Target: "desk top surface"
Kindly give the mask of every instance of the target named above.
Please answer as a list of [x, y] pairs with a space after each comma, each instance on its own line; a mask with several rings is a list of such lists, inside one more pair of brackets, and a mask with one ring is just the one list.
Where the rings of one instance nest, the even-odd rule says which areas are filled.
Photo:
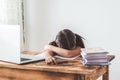
[[[84, 66], [81, 62], [80, 60], [72, 60], [74, 61], [69, 61], [66, 63], [64, 63], [56, 65], [48, 65], [43, 61], [39, 61], [27, 64], [20, 65], [4, 62], [0, 62], [0, 67], [8, 68], [19, 69], [19, 70], [21, 69], [24, 70], [22, 69], [27, 70], [38, 70], [43, 71], [58, 72], [67, 73], [71, 73], [82, 74], [80, 73], [85, 74], [90, 74], [94, 72], [101, 67], [102, 68], [107, 67], [105, 66]], [[109, 61], [113, 60], [115, 56], [113, 55], [108, 55], [108, 57]]]

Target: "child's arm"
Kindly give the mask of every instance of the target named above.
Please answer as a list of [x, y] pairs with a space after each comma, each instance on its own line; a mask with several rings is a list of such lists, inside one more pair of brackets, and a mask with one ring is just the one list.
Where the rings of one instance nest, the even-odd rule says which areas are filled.
[[76, 49], [70, 50], [69, 50], [61, 48], [54, 46], [50, 45], [46, 45], [45, 49], [47, 49], [54, 52], [59, 55], [65, 57], [72, 57], [76, 56], [80, 54], [81, 48], [79, 47], [74, 48]]
[[55, 53], [49, 50], [44, 50], [42, 53], [46, 55], [45, 57], [45, 61], [47, 64], [52, 63], [57, 64], [57, 63], [54, 57], [53, 56], [54, 54]]

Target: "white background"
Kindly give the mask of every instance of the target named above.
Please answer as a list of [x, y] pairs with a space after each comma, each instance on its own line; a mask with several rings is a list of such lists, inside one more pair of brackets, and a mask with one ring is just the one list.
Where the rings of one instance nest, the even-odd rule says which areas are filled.
[[21, 24], [22, 13], [21, 6], [21, 2], [23, 1], [19, 0], [0, 0], [0, 25], [4, 25], [7, 24], [12, 25]]
[[79, 34], [85, 38], [86, 40], [84, 41], [87, 48], [88, 47], [102, 47], [108, 51], [111, 52], [109, 53], [116, 56], [116, 57], [112, 62], [111, 66], [110, 67], [110, 80], [119, 80], [120, 78], [119, 74], [118, 74], [120, 71], [120, 62], [119, 64], [120, 58], [120, 54], [119, 56], [120, 50], [120, 35], [119, 37], [120, 31], [120, 1], [118, 0], [25, 0], [25, 21], [27, 40], [27, 44], [28, 50], [43, 50], [44, 45], [55, 39], [55, 35], [56, 35], [58, 31], [64, 28], [68, 28], [70, 29], [74, 32]]
[[0, 25], [21, 25], [21, 50], [24, 50], [24, 44], [25, 46], [23, 39], [23, 30], [24, 32], [23, 27], [24, 27], [23, 24], [23, 20], [22, 11], [23, 13], [22, 6], [22, 0], [0, 0]]

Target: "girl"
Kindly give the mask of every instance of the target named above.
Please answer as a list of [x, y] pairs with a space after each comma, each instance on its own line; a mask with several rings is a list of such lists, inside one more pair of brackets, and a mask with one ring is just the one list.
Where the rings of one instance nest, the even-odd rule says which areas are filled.
[[82, 39], [84, 39], [79, 35], [74, 33], [70, 30], [68, 29], [64, 29], [60, 31], [59, 31], [57, 35], [56, 34], [56, 39], [53, 41], [48, 44], [50, 45], [47, 45], [43, 48], [45, 49], [44, 53], [46, 54], [45, 58], [45, 62], [47, 63], [51, 63], [52, 62], [56, 64], [56, 59], [55, 61], [54, 55], [59, 55], [65, 57], [69, 57], [67, 58], [72, 57], [74, 57], [80, 54], [81, 48], [85, 48], [84, 44]]

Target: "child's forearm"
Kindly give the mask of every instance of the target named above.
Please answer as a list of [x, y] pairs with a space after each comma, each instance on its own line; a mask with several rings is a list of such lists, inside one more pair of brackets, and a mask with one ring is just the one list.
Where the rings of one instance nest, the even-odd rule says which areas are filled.
[[57, 54], [62, 56], [67, 57], [67, 56], [69, 52], [69, 50], [57, 47], [53, 46], [51, 46], [50, 50], [51, 50]]
[[49, 49], [57, 54], [61, 56], [68, 57], [75, 57], [73, 56], [79, 55], [81, 50], [80, 51], [80, 47], [78, 47], [72, 50], [69, 50], [61, 48], [54, 46], [52, 46], [51, 44]]
[[44, 53], [49, 55], [54, 56], [54, 52], [49, 50], [45, 50]]

